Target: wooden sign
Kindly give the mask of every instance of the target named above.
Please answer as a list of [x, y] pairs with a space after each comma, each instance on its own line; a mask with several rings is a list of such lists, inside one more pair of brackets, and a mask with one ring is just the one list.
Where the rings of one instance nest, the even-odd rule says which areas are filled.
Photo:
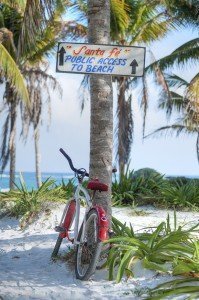
[[141, 47], [110, 45], [98, 45], [90, 44], [72, 43], [60, 42], [58, 45], [57, 58], [57, 62], [56, 71], [60, 72], [84, 74], [103, 74], [115, 76], [137, 76], [135, 77], [143, 76], [145, 64], [145, 48]]

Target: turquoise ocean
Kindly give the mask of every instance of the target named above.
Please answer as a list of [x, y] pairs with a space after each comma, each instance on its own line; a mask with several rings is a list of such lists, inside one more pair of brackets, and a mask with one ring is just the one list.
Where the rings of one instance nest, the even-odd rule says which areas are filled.
[[[74, 173], [59, 173], [47, 172], [43, 172], [42, 175], [42, 182], [43, 182], [49, 178], [54, 180], [57, 185], [62, 183], [63, 180], [67, 184], [68, 180], [74, 178]], [[36, 172], [16, 172], [16, 178], [15, 182], [19, 187], [20, 185], [20, 174], [22, 175], [28, 189], [29, 190], [38, 188], [37, 187], [35, 173]], [[0, 174], [0, 191], [8, 191], [9, 189], [9, 178], [10, 180], [9, 172], [5, 172], [2, 174]], [[199, 179], [199, 176], [191, 176], [187, 175], [189, 176], [184, 176], [182, 177]], [[177, 177], [181, 175], [179, 175], [168, 175], [164, 177]]]
[[[22, 173], [16, 172], [16, 179], [15, 183], [20, 186], [20, 174], [22, 175], [28, 189], [29, 190], [38, 188], [37, 187], [35, 173], [36, 172], [20, 172]], [[67, 181], [75, 176], [74, 175], [73, 173], [59, 173], [43, 172], [42, 175], [42, 182], [43, 182], [49, 178], [55, 180], [55, 184], [59, 184], [62, 183], [62, 179], [65, 183], [69, 182]], [[8, 191], [9, 189], [9, 178], [10, 180], [9, 172], [5, 172], [2, 174], [0, 174], [0, 191]]]

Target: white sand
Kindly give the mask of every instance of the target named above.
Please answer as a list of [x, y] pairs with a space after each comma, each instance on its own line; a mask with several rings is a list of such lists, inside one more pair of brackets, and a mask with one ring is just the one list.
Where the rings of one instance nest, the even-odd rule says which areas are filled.
[[[153, 287], [165, 281], [173, 279], [169, 274], [157, 276], [157, 273], [147, 270], [143, 270], [138, 264], [135, 270], [135, 278], [127, 281], [124, 278], [121, 283], [117, 284], [106, 280], [108, 275], [105, 270], [96, 271], [95, 275], [89, 281], [85, 282], [77, 280], [71, 267], [65, 262], [52, 262], [50, 258], [57, 236], [53, 229], [60, 217], [63, 207], [64, 206], [60, 206], [53, 210], [50, 216], [43, 216], [36, 222], [23, 231], [19, 227], [19, 223], [17, 219], [4, 217], [0, 221], [0, 296], [4, 299], [16, 299], [20, 300], [27, 299], [107, 299], [143, 299], [139, 295], [139, 290], [143, 290], [146, 287]], [[166, 211], [154, 209], [153, 207], [143, 207], [143, 209], [149, 213], [145, 216], [132, 216], [132, 210], [128, 208], [113, 208], [113, 215], [123, 222], [131, 222], [135, 230], [139, 229], [146, 226], [153, 226], [165, 220], [167, 215]], [[177, 212], [178, 224], [184, 224], [191, 221], [194, 224], [198, 223], [199, 217], [199, 213], [183, 212]], [[64, 241], [62, 251], [69, 245]], [[170, 211], [172, 220], [174, 214]]]

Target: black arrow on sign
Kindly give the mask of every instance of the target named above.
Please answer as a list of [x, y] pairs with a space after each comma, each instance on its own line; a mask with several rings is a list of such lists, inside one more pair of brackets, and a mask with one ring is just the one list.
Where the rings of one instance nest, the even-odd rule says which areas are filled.
[[136, 74], [136, 67], [138, 67], [138, 64], [136, 60], [135, 59], [131, 62], [130, 66], [132, 67], [132, 71], [131, 74]]
[[59, 52], [58, 50], [59, 56], [59, 66], [63, 66], [64, 62], [64, 55], [66, 52], [63, 46], [60, 50]]

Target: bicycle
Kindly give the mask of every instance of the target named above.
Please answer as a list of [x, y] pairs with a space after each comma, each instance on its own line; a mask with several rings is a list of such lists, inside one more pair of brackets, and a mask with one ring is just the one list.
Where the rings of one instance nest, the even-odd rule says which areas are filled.
[[[52, 258], [56, 257], [59, 251], [62, 242], [64, 238], [73, 243], [76, 249], [75, 262], [75, 270], [76, 278], [82, 280], [87, 280], [94, 274], [100, 255], [103, 241], [107, 240], [109, 236], [109, 226], [105, 211], [100, 205], [93, 205], [93, 200], [97, 191], [108, 191], [108, 186], [97, 179], [89, 181], [86, 189], [82, 185], [84, 177], [89, 177], [89, 175], [84, 168], [78, 169], [75, 168], [71, 159], [61, 147], [60, 151], [68, 161], [70, 167], [75, 174], [78, 180], [78, 184], [74, 193], [74, 198], [67, 203], [63, 212], [59, 226], [55, 226], [55, 231], [59, 233], [54, 249], [52, 253]], [[79, 231], [80, 203], [83, 199], [86, 204], [86, 209], [82, 224]], [[74, 224], [74, 237], [72, 240], [69, 235], [73, 222]], [[87, 189], [91, 189], [94, 192], [91, 198]]]

